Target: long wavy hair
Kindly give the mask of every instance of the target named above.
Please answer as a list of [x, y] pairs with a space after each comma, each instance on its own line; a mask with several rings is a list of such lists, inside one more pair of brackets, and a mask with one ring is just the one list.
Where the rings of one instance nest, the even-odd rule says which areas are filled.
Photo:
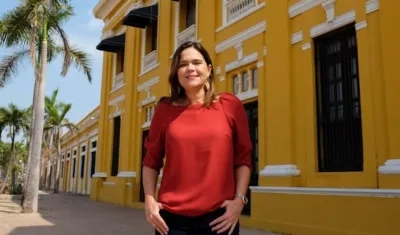
[[[186, 92], [179, 82], [177, 73], [178, 71], [181, 58], [181, 52], [188, 48], [193, 48], [197, 50], [203, 56], [205, 61], [207, 65], [211, 67], [211, 71], [209, 76], [206, 81], [203, 88], [205, 92], [204, 103], [204, 107], [211, 107], [215, 100], [217, 96], [215, 90], [215, 78], [213, 64], [208, 52], [199, 42], [188, 41], [179, 46], [175, 52], [172, 59], [169, 76], [169, 81], [171, 93], [170, 97], [164, 97], [169, 99], [172, 102], [180, 101], [183, 99], [187, 98]], [[162, 101], [163, 99], [159, 100]]]

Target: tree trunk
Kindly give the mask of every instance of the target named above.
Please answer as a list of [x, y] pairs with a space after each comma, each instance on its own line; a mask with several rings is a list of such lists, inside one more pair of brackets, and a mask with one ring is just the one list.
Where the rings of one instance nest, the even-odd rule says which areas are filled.
[[[27, 182], [29, 169], [30, 163], [32, 146], [33, 130], [35, 122], [35, 117], [36, 113], [35, 111], [37, 107], [37, 95], [39, 91], [39, 87], [40, 83], [38, 82], [39, 78], [36, 76], [36, 72], [35, 71], [35, 76], [34, 89], [32, 106], [31, 121], [31, 125], [29, 130], [28, 151], [28, 157], [26, 167], [26, 172], [24, 177], [24, 181], [22, 194], [21, 201], [20, 205], [22, 206], [24, 202]], [[42, 183], [40, 179], [40, 183], [39, 188], [41, 188]], [[40, 175], [41, 171], [40, 169]]]
[[60, 131], [58, 127], [56, 133], [57, 149], [56, 164], [56, 168], [55, 172], [56, 172], [55, 182], [54, 193], [59, 193], [60, 170], [61, 154], [61, 146]]
[[37, 105], [35, 111], [35, 116], [33, 128], [32, 132], [33, 132], [31, 141], [32, 143], [30, 152], [31, 152], [30, 164], [28, 172], [26, 188], [25, 197], [22, 207], [22, 213], [36, 213], [38, 210], [38, 196], [39, 192], [40, 170], [41, 163], [40, 165], [43, 132], [44, 124], [45, 100], [46, 77], [47, 59], [47, 37], [48, 39], [47, 30], [47, 23], [46, 18], [43, 23], [43, 37], [42, 46], [40, 64], [41, 66], [40, 77], [37, 81], [39, 82], [39, 88], [37, 94]]

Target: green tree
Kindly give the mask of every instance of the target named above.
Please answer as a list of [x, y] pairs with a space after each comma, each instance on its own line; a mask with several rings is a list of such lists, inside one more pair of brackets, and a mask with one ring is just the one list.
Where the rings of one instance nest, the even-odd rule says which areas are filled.
[[[40, 161], [44, 126], [45, 104], [46, 78], [47, 63], [53, 61], [60, 54], [63, 58], [63, 63], [60, 75], [65, 76], [73, 63], [78, 69], [83, 71], [89, 81], [92, 81], [91, 63], [88, 54], [76, 47], [70, 45], [66, 34], [62, 27], [65, 22], [73, 16], [73, 10], [69, 0], [24, 0], [15, 8], [5, 13], [0, 19], [0, 44], [7, 47], [15, 48], [15, 51], [10, 55], [5, 56], [0, 62], [0, 86], [4, 86], [9, 79], [16, 76], [19, 66], [24, 60], [29, 59], [34, 69], [34, 74], [35, 80], [32, 110], [32, 118], [29, 149], [28, 167], [22, 202], [22, 212], [26, 213], [37, 212], [38, 206], [38, 188], [40, 177]], [[56, 43], [59, 37], [62, 45]]]
[[8, 180], [8, 176], [11, 170], [12, 179], [11, 184], [12, 188], [15, 188], [16, 182], [16, 172], [14, 167], [16, 158], [16, 147], [15, 145], [16, 141], [16, 137], [23, 129], [27, 129], [29, 124], [28, 112], [27, 109], [19, 109], [16, 105], [11, 103], [8, 108], [0, 107], [0, 125], [8, 129], [8, 135], [11, 140], [11, 155], [7, 164], [6, 169], [6, 176], [2, 183], [0, 187], [0, 192], [3, 192]]
[[77, 126], [71, 122], [69, 120], [66, 116], [71, 109], [73, 104], [69, 103], [57, 102], [58, 89], [52, 92], [52, 96], [48, 97], [46, 95], [45, 102], [46, 113], [45, 134], [46, 137], [45, 142], [48, 148], [50, 154], [55, 146], [57, 154], [56, 159], [56, 169], [52, 173], [52, 186], [54, 194], [59, 192], [60, 169], [61, 153], [61, 139], [62, 129], [65, 128], [69, 129], [72, 133], [78, 130]]

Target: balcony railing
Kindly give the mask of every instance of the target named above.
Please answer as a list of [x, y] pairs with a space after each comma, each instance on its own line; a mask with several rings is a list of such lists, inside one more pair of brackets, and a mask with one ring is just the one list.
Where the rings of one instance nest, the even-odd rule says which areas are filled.
[[157, 66], [157, 50], [155, 50], [144, 56], [143, 61], [143, 72], [146, 72], [150, 70], [156, 66]]
[[229, 0], [231, 1], [227, 1], [226, 5], [227, 13], [227, 23], [243, 17], [243, 15], [247, 15], [245, 14], [253, 10], [253, 8], [257, 6], [257, 0]]
[[121, 87], [123, 86], [124, 82], [124, 73], [122, 72], [120, 73], [114, 77], [113, 82], [113, 86], [112, 90], [116, 90]]
[[195, 41], [196, 39], [196, 26], [197, 25], [193, 24], [181, 32], [177, 35], [177, 47], [178, 47], [184, 43], [188, 41]]

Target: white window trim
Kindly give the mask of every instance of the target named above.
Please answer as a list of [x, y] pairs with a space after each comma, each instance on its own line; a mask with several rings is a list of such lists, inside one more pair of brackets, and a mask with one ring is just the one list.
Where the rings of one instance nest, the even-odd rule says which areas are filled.
[[[158, 51], [159, 47], [159, 31], [160, 23], [159, 18], [158, 16], [157, 23], [157, 31], [156, 50], [153, 51], [147, 54], [145, 52], [147, 30], [147, 26], [143, 29], [142, 30], [141, 50], [141, 72], [138, 77], [140, 77], [149, 72], [153, 70], [158, 67], [159, 67]], [[152, 54], [150, 53], [155, 53], [156, 55], [156, 60], [154, 65], [146, 69], [143, 62], [145, 57], [149, 54]], [[150, 5], [158, 4], [158, 2], [159, 1], [155, 0], [150, 4], [142, 7], [152, 6]], [[158, 5], [159, 11], [158, 11], [160, 15], [160, 5]]]

